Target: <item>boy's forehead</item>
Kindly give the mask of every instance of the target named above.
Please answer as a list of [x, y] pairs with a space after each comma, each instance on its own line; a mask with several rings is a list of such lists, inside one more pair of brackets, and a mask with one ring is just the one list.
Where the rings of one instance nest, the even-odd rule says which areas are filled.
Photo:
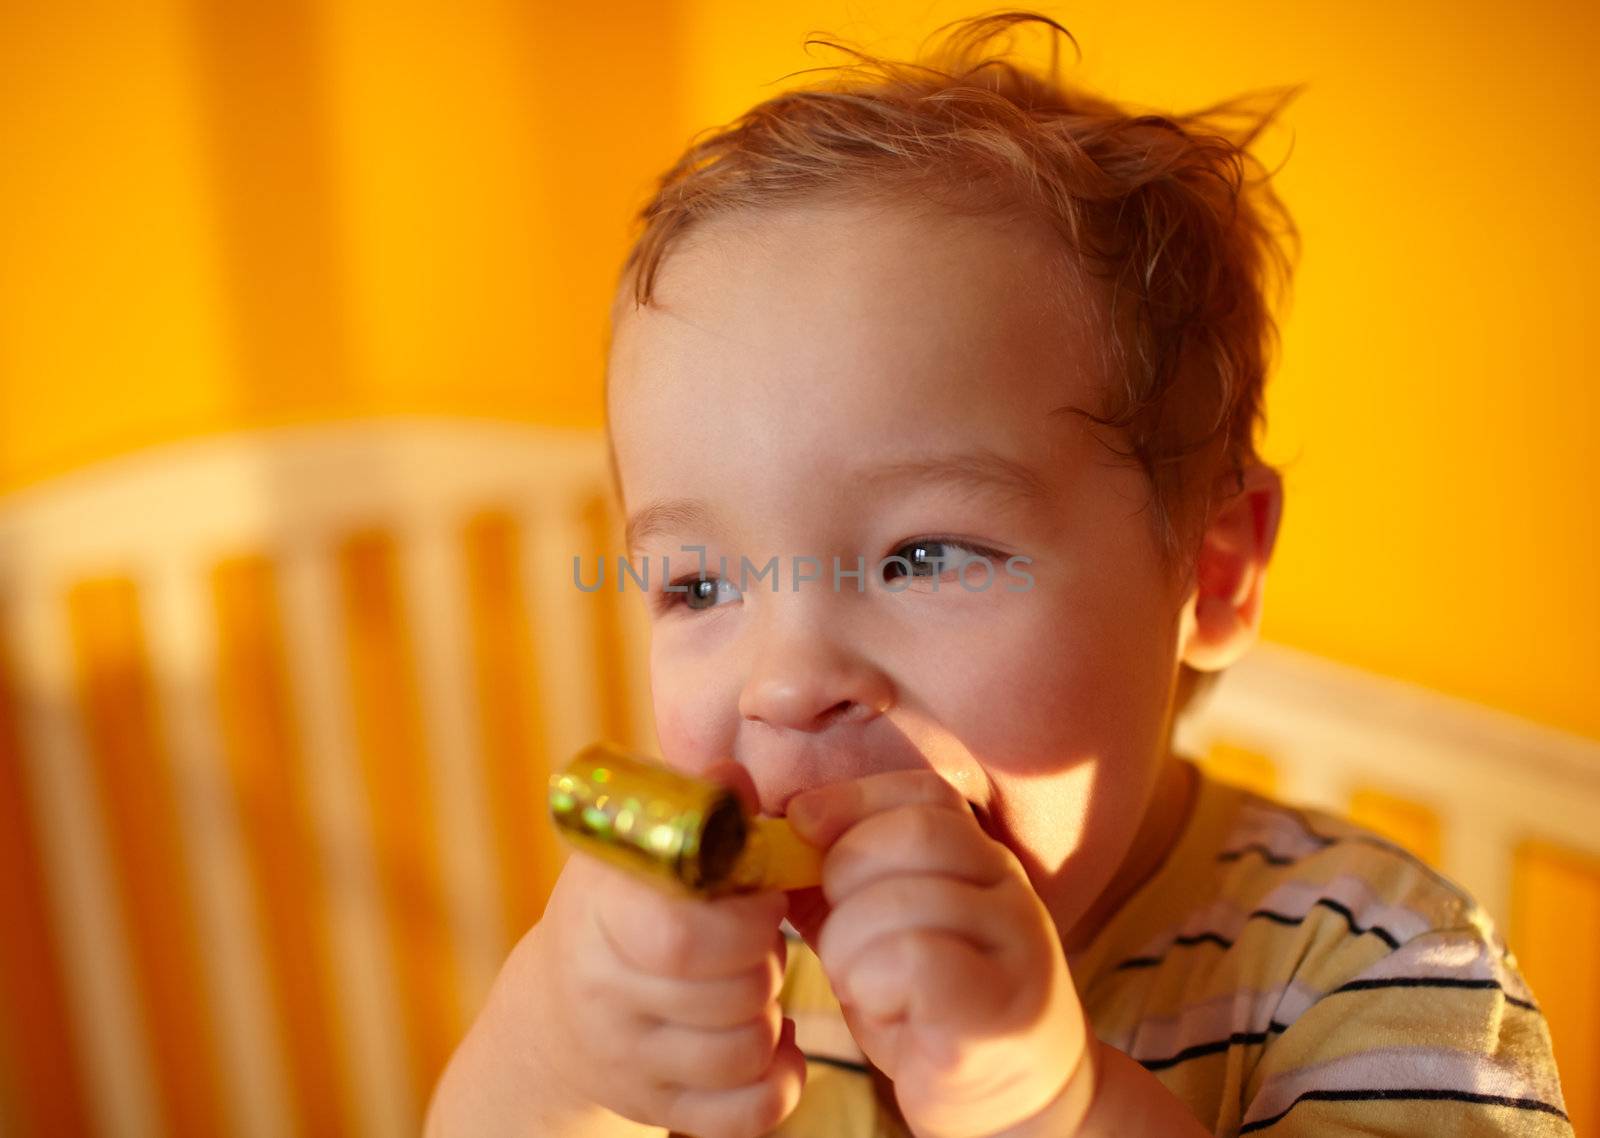
[[714, 219], [670, 251], [661, 265], [651, 306], [621, 305], [609, 362], [609, 417], [625, 487], [666, 461], [680, 471], [692, 450], [756, 459], [804, 439], [808, 453], [880, 452], [888, 443], [949, 449], [967, 442], [1014, 454], [1077, 429], [1051, 411], [1067, 404], [1094, 405], [1108, 365], [1095, 288], [1074, 278], [1051, 229], [1028, 218], [954, 215], [931, 208], [809, 205]]
[[841, 317], [858, 339], [929, 331], [931, 317], [954, 318], [974, 333], [989, 325], [999, 335], [1007, 324], [1059, 325], [1101, 300], [1101, 288], [1090, 281], [1065, 252], [1060, 238], [1042, 220], [1018, 215], [956, 214], [927, 204], [835, 204], [823, 202], [739, 211], [695, 224], [669, 248], [658, 269], [651, 305], [636, 309], [629, 298], [617, 306], [615, 337], [660, 335], [674, 325], [689, 324], [709, 333], [765, 330], [793, 322], [801, 333], [832, 317]]

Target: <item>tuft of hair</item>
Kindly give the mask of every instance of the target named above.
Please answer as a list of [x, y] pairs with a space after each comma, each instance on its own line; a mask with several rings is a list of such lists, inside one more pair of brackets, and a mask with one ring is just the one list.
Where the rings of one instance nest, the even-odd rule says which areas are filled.
[[[1036, 12], [1007, 10], [946, 23], [931, 34], [912, 61], [882, 59], [816, 34], [804, 41], [844, 52], [855, 62], [791, 73], [830, 76], [763, 101], [733, 121], [698, 132], [635, 219], [642, 227], [620, 272], [613, 321], [630, 289], [636, 306], [648, 305], [664, 257], [696, 224], [721, 215], [820, 199], [934, 206], [959, 213], [1041, 217], [1059, 235], [1062, 273], [1040, 285], [1080, 302], [1090, 296], [1074, 285], [1086, 273], [1101, 282], [1108, 384], [1097, 407], [1066, 407], [1095, 425], [1095, 436], [1117, 461], [1137, 464], [1148, 478], [1151, 533], [1168, 579], [1192, 584], [1199, 542], [1215, 505], [1241, 489], [1244, 469], [1262, 463], [1254, 439], [1264, 422], [1263, 391], [1279, 335], [1272, 309], [1287, 302], [1290, 279], [1301, 254], [1300, 234], [1250, 148], [1304, 84], [1247, 94], [1184, 114], [1146, 113], [1067, 83], [1060, 78], [1059, 37], [1079, 47], [1066, 27]], [[1051, 31], [1048, 76], [1011, 60], [1011, 32], [1025, 24]], [[1180, 710], [1216, 677], [1194, 675], [1185, 664], [1178, 688]]]

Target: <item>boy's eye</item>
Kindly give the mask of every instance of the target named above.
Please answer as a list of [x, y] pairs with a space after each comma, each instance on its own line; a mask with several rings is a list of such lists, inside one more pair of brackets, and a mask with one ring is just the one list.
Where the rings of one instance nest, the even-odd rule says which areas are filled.
[[947, 568], [959, 569], [963, 562], [979, 558], [999, 559], [999, 554], [983, 546], [940, 539], [923, 539], [907, 543], [893, 551], [893, 556], [904, 558], [910, 568], [896, 561], [890, 561], [883, 566], [882, 572], [885, 580], [892, 580], [904, 576], [928, 578], [939, 575]]
[[[1004, 555], [990, 548], [975, 543], [941, 539], [920, 539], [906, 543], [894, 550], [893, 555], [905, 561], [887, 561], [882, 567], [883, 580], [890, 581], [901, 577], [932, 578], [951, 571], [960, 572], [964, 562], [987, 559], [992, 564], [1005, 561]], [[672, 591], [662, 589], [656, 596], [656, 604], [663, 613], [682, 607], [692, 611], [703, 611], [742, 599], [742, 593], [732, 582], [718, 577], [694, 575], [671, 582]]]
[[672, 582], [674, 586], [687, 589], [683, 592], [663, 592], [662, 607], [669, 608], [680, 603], [689, 609], [698, 611], [713, 608], [722, 600], [738, 600], [740, 592], [731, 582], [718, 578], [696, 576]]

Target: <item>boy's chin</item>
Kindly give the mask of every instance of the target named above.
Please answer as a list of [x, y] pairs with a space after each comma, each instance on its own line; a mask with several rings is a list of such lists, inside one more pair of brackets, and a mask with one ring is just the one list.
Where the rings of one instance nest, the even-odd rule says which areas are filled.
[[822, 925], [831, 910], [820, 885], [785, 892], [789, 903], [788, 920], [809, 947], [815, 950]]

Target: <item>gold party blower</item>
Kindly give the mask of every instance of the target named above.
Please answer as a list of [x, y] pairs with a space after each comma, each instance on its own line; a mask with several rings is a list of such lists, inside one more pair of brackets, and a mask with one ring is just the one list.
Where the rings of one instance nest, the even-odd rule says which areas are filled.
[[587, 746], [550, 778], [548, 796], [551, 817], [557, 829], [576, 848], [671, 891], [703, 898], [766, 890], [793, 890], [820, 884], [822, 852], [797, 837], [786, 819], [749, 815], [733, 788], [681, 773], [604, 741]]

